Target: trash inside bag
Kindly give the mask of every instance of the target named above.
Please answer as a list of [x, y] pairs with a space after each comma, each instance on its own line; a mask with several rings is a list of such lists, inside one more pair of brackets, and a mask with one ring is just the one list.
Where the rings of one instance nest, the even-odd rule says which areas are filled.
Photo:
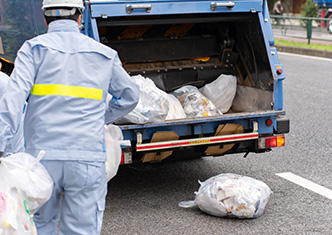
[[8, 158], [2, 158], [0, 166], [0, 235], [20, 235], [24, 234], [29, 235], [37, 235], [37, 231], [34, 223], [32, 214], [29, 208], [29, 201], [26, 195], [20, 188], [16, 178], [7, 167], [7, 165], [3, 160]]
[[179, 203], [179, 207], [188, 208], [197, 206], [204, 212], [211, 215], [219, 217], [230, 217], [243, 219], [244, 218], [256, 218], [262, 215], [271, 193], [272, 193], [271, 189], [263, 182], [252, 178], [235, 174], [228, 173], [226, 174], [221, 174], [210, 178], [203, 182], [199, 182], [200, 186], [198, 192], [195, 192], [196, 196], [194, 201], [184, 201]]
[[187, 85], [180, 88], [174, 91], [173, 94], [180, 102], [182, 105], [187, 118], [213, 116], [220, 115], [222, 114], [212, 102], [207, 98], [199, 92], [198, 88], [194, 87], [196, 86]]
[[20, 190], [21, 190], [23, 195], [26, 200], [30, 210], [32, 214], [38, 211], [40, 207], [46, 203], [49, 199], [51, 195], [53, 188], [53, 181], [48, 172], [45, 168], [40, 162], [41, 158], [44, 156], [45, 152], [41, 151], [37, 158], [34, 157], [29, 154], [25, 153], [19, 153], [11, 155], [5, 158], [1, 158], [1, 171], [4, 166], [8, 170], [10, 174], [6, 178], [12, 178], [15, 183], [14, 185]]
[[199, 89], [199, 91], [216, 105], [219, 110], [223, 113], [225, 113], [229, 110], [232, 105], [233, 100], [236, 94], [237, 82], [237, 78], [233, 75], [227, 75], [221, 74], [217, 79], [210, 83]]
[[114, 177], [117, 173], [121, 160], [121, 145], [124, 146], [130, 146], [131, 144], [129, 140], [125, 141], [124, 139], [123, 141], [123, 135], [121, 130], [118, 126], [111, 124], [107, 125], [104, 125], [105, 135], [105, 139], [106, 151], [107, 159], [105, 163], [107, 176], [107, 181], [108, 181]]
[[171, 94], [167, 94], [167, 96], [169, 103], [169, 111], [166, 117], [166, 121], [167, 120], [181, 119], [186, 118], [186, 115], [181, 104], [177, 98], [173, 95]]
[[140, 94], [139, 101], [135, 109], [128, 114], [120, 120], [115, 123], [119, 124], [130, 123], [139, 124], [160, 122], [164, 121], [168, 113], [169, 109], [169, 102], [167, 98], [167, 93], [157, 88], [153, 81], [140, 75], [132, 76], [132, 78], [140, 87]]

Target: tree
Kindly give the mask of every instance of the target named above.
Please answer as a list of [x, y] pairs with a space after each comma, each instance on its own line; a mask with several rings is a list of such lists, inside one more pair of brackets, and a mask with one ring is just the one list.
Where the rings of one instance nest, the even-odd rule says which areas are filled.
[[306, 17], [316, 17], [317, 15], [317, 8], [313, 2], [312, 0], [306, 0], [306, 1], [301, 7], [302, 11], [301, 9], [301, 16]]
[[[3, 7], [4, 9], [3, 13], [4, 17], [4, 24], [11, 27], [2, 33], [1, 32], [4, 48], [5, 53], [4, 57], [9, 60], [13, 61], [15, 58], [18, 50], [22, 45], [24, 41], [31, 38], [35, 36], [34, 21], [33, 15], [32, 0], [24, 0], [26, 1], [18, 0], [2, 0]], [[41, 0], [36, 1], [41, 2]]]

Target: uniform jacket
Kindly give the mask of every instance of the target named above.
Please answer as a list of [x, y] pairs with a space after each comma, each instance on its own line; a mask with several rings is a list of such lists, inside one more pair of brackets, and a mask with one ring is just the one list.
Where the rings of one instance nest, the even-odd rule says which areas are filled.
[[113, 96], [113, 100], [109, 104], [109, 114], [115, 122], [136, 107], [139, 96], [139, 89], [123, 68], [116, 51], [80, 33], [78, 25], [74, 20], [58, 20], [50, 23], [48, 33], [26, 41], [18, 52], [15, 62], [15, 68], [12, 74], [6, 93], [0, 102], [0, 152], [5, 148], [7, 138], [15, 133], [19, 125], [25, 100], [29, 99], [24, 124], [24, 134], [26, 145], [26, 151], [36, 157], [40, 150], [46, 150], [44, 160], [72, 160], [105, 161], [106, 157], [104, 146], [104, 133], [103, 129], [105, 110], [105, 100], [108, 92]]

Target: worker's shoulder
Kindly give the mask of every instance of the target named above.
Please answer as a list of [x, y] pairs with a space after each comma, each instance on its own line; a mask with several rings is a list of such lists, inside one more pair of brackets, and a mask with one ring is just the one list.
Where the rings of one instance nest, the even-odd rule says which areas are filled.
[[50, 34], [48, 33], [36, 37], [27, 41], [31, 48], [33, 48], [37, 46], [41, 46], [58, 50], [62, 52], [69, 53], [96, 53], [101, 55], [109, 59], [115, 58], [117, 52], [114, 50], [81, 33], [64, 34], [58, 33], [54, 33]]
[[[87, 43], [86, 47], [90, 47], [85, 49], [89, 49], [98, 53], [100, 53], [110, 58], [111, 59], [115, 57], [117, 53], [115, 50], [101, 43], [90, 37], [83, 34], [81, 34], [81, 37], [84, 37]], [[83, 45], [82, 45], [83, 47], [85, 46]]]

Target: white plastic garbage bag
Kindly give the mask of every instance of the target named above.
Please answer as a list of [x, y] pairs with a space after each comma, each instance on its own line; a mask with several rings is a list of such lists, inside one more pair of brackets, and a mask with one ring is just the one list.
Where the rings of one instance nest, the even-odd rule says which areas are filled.
[[34, 223], [32, 215], [29, 210], [27, 203], [22, 194], [21, 190], [14, 186], [16, 183], [7, 184], [11, 181], [7, 179], [10, 174], [8, 170], [1, 167], [0, 172], [0, 180], [1, 178], [0, 187], [0, 235], [20, 235], [24, 234], [29, 235], [37, 235], [37, 231]]
[[121, 124], [128, 123], [141, 124], [148, 123], [163, 122], [168, 114], [169, 108], [169, 102], [167, 98], [167, 93], [166, 93], [158, 88], [156, 86], [152, 80], [148, 78], [144, 78], [142, 75], [132, 76], [132, 78], [140, 87], [140, 94], [139, 101], [135, 109], [128, 114], [120, 120], [115, 123]]
[[234, 99], [235, 95], [236, 95], [237, 81], [236, 77], [232, 75], [229, 75], [221, 74], [217, 79], [201, 88], [199, 90], [202, 94], [212, 101], [222, 113], [226, 113], [230, 108]]
[[131, 144], [129, 140], [123, 140], [123, 135], [121, 130], [118, 126], [111, 124], [107, 125], [104, 125], [105, 135], [105, 140], [107, 159], [106, 164], [105, 162], [107, 177], [107, 181], [108, 181], [114, 177], [117, 173], [121, 160], [121, 145], [124, 146], [130, 146]]
[[181, 104], [177, 98], [173, 95], [171, 94], [167, 94], [167, 96], [169, 103], [169, 111], [166, 117], [166, 120], [170, 120], [186, 118], [186, 115]]
[[24, 234], [29, 235], [37, 235], [37, 231], [34, 223], [32, 214], [38, 210], [49, 198], [52, 192], [53, 186], [53, 182], [47, 171], [39, 161], [43, 156], [45, 152], [41, 152], [37, 158], [25, 153], [18, 153], [5, 158], [1, 158], [0, 171], [0, 235], [20, 235]]
[[217, 107], [207, 98], [199, 92], [198, 88], [194, 86], [188, 85], [180, 88], [174, 91], [173, 94], [180, 102], [181, 103], [186, 114], [186, 117], [190, 118], [199, 117], [212, 116], [221, 115], [222, 113], [218, 111]]
[[53, 181], [48, 172], [45, 168], [40, 162], [45, 153], [44, 151], [41, 151], [37, 158], [34, 157], [29, 154], [25, 153], [19, 153], [11, 155], [5, 158], [1, 158], [1, 167], [5, 167], [9, 171], [10, 175], [7, 177], [12, 177], [15, 182], [15, 186], [22, 191], [23, 198], [26, 198], [27, 203], [32, 214], [38, 211], [40, 207], [46, 203], [49, 199], [51, 195], [53, 188]]
[[203, 211], [208, 214], [219, 217], [253, 218], [259, 217], [263, 212], [268, 201], [269, 197], [272, 192], [270, 188], [263, 182], [249, 177], [229, 173], [227, 174], [221, 174], [210, 178], [203, 182], [199, 182], [201, 186], [197, 192], [195, 192], [196, 196], [194, 201], [184, 201], [179, 203], [179, 206], [186, 208], [197, 206]]

